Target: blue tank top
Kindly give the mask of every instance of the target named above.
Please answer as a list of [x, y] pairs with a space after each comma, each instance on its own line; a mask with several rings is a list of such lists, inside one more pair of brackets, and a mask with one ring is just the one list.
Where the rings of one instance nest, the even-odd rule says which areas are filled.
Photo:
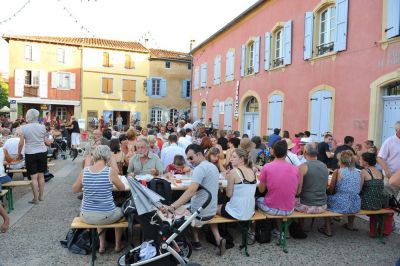
[[82, 208], [81, 206], [82, 211], [112, 212], [115, 208], [112, 192], [113, 185], [110, 180], [110, 167], [106, 167], [100, 172], [96, 173], [90, 172], [89, 168], [85, 168], [82, 182], [84, 190], [83, 195]]

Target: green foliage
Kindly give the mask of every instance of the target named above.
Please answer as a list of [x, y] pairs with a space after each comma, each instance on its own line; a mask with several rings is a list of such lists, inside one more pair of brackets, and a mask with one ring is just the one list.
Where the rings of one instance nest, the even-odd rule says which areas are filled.
[[4, 105], [5, 106], [9, 107], [8, 92], [8, 83], [0, 80], [0, 107], [1, 109]]

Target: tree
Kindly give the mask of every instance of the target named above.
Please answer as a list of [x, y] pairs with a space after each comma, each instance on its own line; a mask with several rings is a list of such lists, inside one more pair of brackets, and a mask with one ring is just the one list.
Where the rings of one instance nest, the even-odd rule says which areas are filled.
[[0, 79], [0, 108], [4, 106], [5, 106], [9, 107], [8, 92], [8, 82], [4, 81], [5, 80]]

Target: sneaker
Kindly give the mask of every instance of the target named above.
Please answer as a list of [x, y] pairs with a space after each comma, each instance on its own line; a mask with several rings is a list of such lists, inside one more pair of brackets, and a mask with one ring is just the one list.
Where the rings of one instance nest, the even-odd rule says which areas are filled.
[[202, 249], [202, 246], [200, 242], [193, 242], [195, 241], [191, 242], [192, 247], [194, 250], [198, 250], [197, 251]]
[[271, 235], [274, 237], [279, 238], [280, 232], [280, 231], [275, 228], [271, 231]]

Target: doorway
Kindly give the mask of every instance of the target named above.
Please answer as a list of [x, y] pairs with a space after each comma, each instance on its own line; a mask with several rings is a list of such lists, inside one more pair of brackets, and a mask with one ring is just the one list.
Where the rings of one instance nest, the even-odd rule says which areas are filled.
[[254, 136], [257, 136], [259, 131], [259, 105], [257, 99], [254, 97], [250, 97], [247, 101], [245, 105], [244, 113], [243, 134], [247, 134], [250, 138]]

